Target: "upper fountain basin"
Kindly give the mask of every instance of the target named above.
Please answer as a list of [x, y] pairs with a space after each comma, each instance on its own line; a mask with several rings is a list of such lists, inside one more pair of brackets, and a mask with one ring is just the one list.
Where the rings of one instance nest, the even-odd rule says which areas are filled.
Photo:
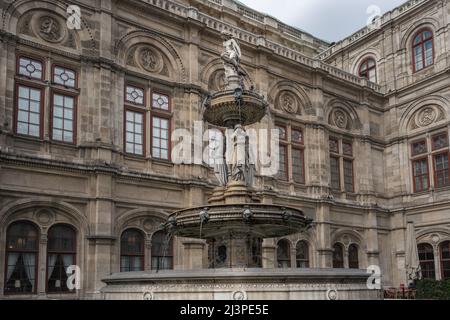
[[205, 107], [204, 116], [205, 121], [216, 126], [223, 127], [233, 127], [238, 124], [245, 126], [260, 122], [266, 113], [267, 104], [262, 96], [252, 91], [244, 90], [227, 90], [214, 93]]

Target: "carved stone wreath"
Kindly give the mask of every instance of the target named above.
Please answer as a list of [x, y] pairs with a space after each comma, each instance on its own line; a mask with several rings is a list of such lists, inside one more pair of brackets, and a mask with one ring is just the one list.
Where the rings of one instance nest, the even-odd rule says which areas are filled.
[[333, 113], [333, 121], [334, 123], [338, 128], [345, 129], [348, 127], [349, 120], [347, 115], [344, 111], [340, 109], [336, 109]]
[[411, 118], [410, 122], [409, 127], [412, 130], [427, 127], [435, 123], [446, 119], [445, 113], [439, 106], [435, 105], [428, 105], [423, 107], [417, 111], [415, 113]]
[[431, 107], [427, 107], [420, 111], [417, 118], [417, 124], [421, 127], [425, 127], [430, 125], [436, 121], [437, 115], [436, 111]]
[[65, 35], [64, 28], [61, 28], [61, 24], [59, 20], [53, 16], [45, 15], [38, 18], [38, 32], [40, 37], [45, 40], [49, 42], [53, 42], [54, 43], [62, 41]]
[[142, 68], [150, 72], [156, 73], [160, 73], [164, 67], [164, 63], [161, 54], [154, 49], [150, 47], [143, 47], [138, 53], [138, 59], [137, 59]]
[[294, 94], [293, 94], [289, 92], [284, 92], [280, 94], [280, 97], [278, 103], [281, 108], [282, 109], [287, 112], [293, 114], [298, 113], [299, 109], [298, 105], [298, 101]]

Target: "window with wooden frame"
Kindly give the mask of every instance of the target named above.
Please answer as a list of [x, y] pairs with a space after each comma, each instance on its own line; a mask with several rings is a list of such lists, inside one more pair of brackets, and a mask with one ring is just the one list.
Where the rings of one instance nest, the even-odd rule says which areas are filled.
[[52, 140], [61, 142], [74, 144], [76, 143], [77, 123], [77, 118], [78, 82], [78, 77], [77, 73], [73, 68], [69, 68], [59, 64], [52, 64], [52, 71], [51, 94], [51, 107], [50, 136]]
[[445, 241], [447, 242], [443, 242], [440, 246], [441, 264], [441, 278], [447, 280], [445, 279], [450, 279], [450, 241]]
[[355, 192], [354, 191], [354, 175], [353, 160], [354, 162], [353, 153], [353, 145], [351, 141], [334, 137], [330, 137], [329, 140], [330, 162], [330, 185], [333, 190], [339, 191], [343, 191], [351, 193]]
[[372, 58], [367, 58], [360, 64], [359, 69], [359, 76], [368, 80], [375, 83], [377, 82], [376, 63], [374, 59]]
[[348, 249], [348, 258], [349, 268], [352, 269], [359, 269], [359, 253], [358, 246], [355, 244], [351, 244]]
[[51, 227], [48, 233], [47, 256], [47, 292], [52, 293], [63, 293], [74, 292], [74, 290], [70, 290], [67, 286], [67, 281], [71, 274], [67, 273], [68, 267], [76, 264], [76, 233], [73, 227], [66, 225], [59, 224]]
[[277, 246], [277, 260], [278, 268], [290, 268], [291, 266], [291, 247], [289, 241], [286, 239], [282, 239], [278, 241]]
[[[160, 160], [171, 161], [171, 131], [172, 113], [171, 98], [169, 94], [151, 89], [142, 85], [131, 83], [126, 83], [125, 88], [124, 141], [124, 145], [125, 153], [137, 156], [146, 156], [147, 119], [150, 119], [150, 153], [152, 158]], [[150, 99], [146, 98], [150, 95]]]
[[309, 243], [303, 240], [300, 240], [296, 245], [296, 262], [297, 268], [308, 268], [310, 267], [309, 254]]
[[433, 33], [430, 29], [425, 29], [420, 31], [414, 36], [413, 41], [412, 49], [413, 55], [413, 65], [414, 73], [421, 70], [434, 64], [434, 44]]
[[289, 180], [288, 171], [288, 145], [287, 130], [286, 126], [282, 125], [276, 125], [276, 127], [279, 131], [279, 169], [277, 178], [284, 181], [288, 181]]
[[431, 186], [437, 189], [450, 186], [450, 174], [449, 159], [450, 155], [449, 150], [449, 138], [447, 132], [442, 132], [411, 142], [411, 156], [413, 185], [413, 192], [422, 192], [430, 190]]
[[143, 233], [139, 230], [135, 229], [128, 229], [122, 233], [121, 238], [120, 246], [121, 250], [120, 255], [120, 271], [123, 272], [144, 271], [144, 259], [145, 255], [144, 244], [144, 237]]
[[435, 279], [435, 269], [434, 252], [433, 248], [430, 244], [422, 243], [423, 244], [418, 244], [418, 252], [421, 270], [422, 276], [425, 279]]
[[335, 243], [333, 247], [333, 268], [344, 268], [344, 250], [343, 245], [339, 243]]
[[162, 270], [173, 269], [173, 254], [174, 256], [173, 237], [169, 234], [168, 234], [163, 231], [158, 231], [153, 234], [152, 239], [152, 247], [151, 251], [152, 253], [151, 260], [151, 264], [152, 270]]
[[280, 138], [279, 148], [280, 152], [279, 156], [279, 170], [278, 179], [285, 181], [289, 181], [300, 184], [304, 184], [305, 182], [304, 144], [304, 137], [302, 129], [291, 124], [278, 124], [275, 126], [279, 131], [279, 140]]
[[50, 92], [49, 97], [50, 103], [49, 136], [52, 140], [72, 144], [76, 142], [76, 115], [77, 97], [79, 92], [77, 88], [77, 73], [73, 68], [69, 68], [59, 64], [52, 64], [50, 79], [46, 79], [45, 64], [43, 59], [28, 56], [28, 55], [21, 54], [17, 56], [17, 73], [16, 82], [14, 130], [16, 134], [37, 137], [42, 139], [44, 135], [44, 98], [48, 86]]
[[12, 224], [8, 227], [6, 234], [6, 248], [4, 280], [4, 294], [25, 294], [36, 293], [39, 249], [39, 232], [37, 227], [29, 221], [20, 221]]

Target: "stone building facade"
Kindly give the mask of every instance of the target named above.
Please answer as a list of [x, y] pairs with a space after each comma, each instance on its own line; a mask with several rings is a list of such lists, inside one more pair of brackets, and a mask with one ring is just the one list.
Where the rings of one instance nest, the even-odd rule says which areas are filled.
[[[242, 64], [256, 91], [268, 98], [270, 112], [258, 127], [281, 130], [281, 170], [276, 177], [256, 176], [256, 189], [263, 202], [300, 208], [316, 222], [310, 231], [289, 238], [268, 240], [264, 242], [265, 267], [362, 268], [374, 265], [381, 267], [383, 286], [398, 286], [406, 281], [407, 224], [413, 222], [424, 276], [440, 279], [450, 276], [450, 180], [449, 173], [450, 61], [449, 38], [450, 0], [412, 0], [384, 15], [372, 25], [333, 45], [231, 0], [96, 0], [64, 1], [17, 0], [0, 2], [0, 160], [0, 298], [98, 298], [103, 277], [113, 272], [172, 268], [182, 270], [199, 264], [199, 258], [207, 268], [207, 247], [188, 239], [174, 239], [167, 248], [159, 227], [173, 210], [204, 205], [218, 183], [208, 164], [177, 164], [171, 161], [172, 129], [200, 130], [202, 102], [208, 93], [223, 87], [221, 31], [230, 31], [242, 46]], [[81, 288], [66, 292], [64, 267], [77, 264], [81, 271]], [[199, 257], [186, 256], [184, 248], [198, 248]], [[81, 17], [77, 26], [77, 13], [71, 5], [79, 6]], [[191, 141], [194, 148], [202, 148], [202, 142]]]

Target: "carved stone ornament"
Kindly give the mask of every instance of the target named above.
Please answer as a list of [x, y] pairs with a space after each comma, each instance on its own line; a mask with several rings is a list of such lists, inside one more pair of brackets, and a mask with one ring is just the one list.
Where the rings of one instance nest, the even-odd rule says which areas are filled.
[[247, 300], [247, 296], [245, 292], [240, 290], [238, 291], [233, 292], [232, 296], [233, 300]]
[[345, 129], [347, 128], [348, 124], [348, 118], [345, 112], [339, 109], [338, 109], [333, 112], [333, 120], [335, 124], [338, 128]]
[[39, 18], [39, 25], [38, 23], [39, 29], [39, 35], [45, 40], [51, 42], [61, 42], [64, 36], [64, 32], [62, 28], [59, 21], [55, 18], [51, 16], [46, 15]]
[[430, 125], [435, 122], [436, 118], [437, 118], [437, 114], [435, 109], [431, 107], [427, 107], [425, 108], [419, 112], [417, 119], [417, 124], [421, 127], [425, 127]]
[[294, 114], [298, 112], [298, 103], [296, 97], [292, 94], [288, 92], [285, 92], [280, 95], [280, 99], [279, 104], [284, 111]]
[[138, 55], [138, 59], [139, 63], [142, 67], [144, 69], [150, 72], [156, 73], [160, 73], [162, 71], [164, 64], [161, 56], [157, 51], [152, 48], [148, 47], [144, 47], [139, 51]]

